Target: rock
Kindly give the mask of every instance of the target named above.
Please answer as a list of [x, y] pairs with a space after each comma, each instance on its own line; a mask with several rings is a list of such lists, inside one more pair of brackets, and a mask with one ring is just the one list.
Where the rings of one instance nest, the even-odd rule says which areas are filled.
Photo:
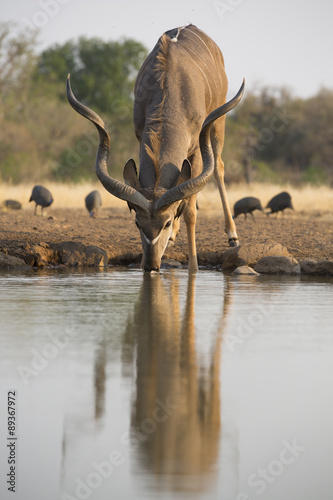
[[87, 246], [86, 249], [87, 262], [85, 265], [102, 267], [106, 267], [108, 264], [108, 257], [106, 251], [98, 247], [94, 246]]
[[27, 263], [32, 266], [43, 267], [48, 264], [52, 264], [53, 265], [57, 264], [58, 259], [57, 252], [49, 247], [48, 243], [41, 243], [33, 246], [26, 251], [27, 255], [26, 255], [25, 259]]
[[6, 200], [5, 200], [3, 204], [5, 208], [12, 210], [19, 210], [22, 208], [22, 204], [16, 200], [8, 199]]
[[85, 246], [81, 244], [69, 241], [69, 242], [60, 243], [56, 248], [59, 258], [59, 263], [69, 266], [80, 266], [105, 267], [108, 263], [108, 259], [106, 251], [98, 247], [94, 246]]
[[136, 265], [137, 264], [141, 265], [142, 257], [142, 253], [138, 253], [128, 252], [121, 254], [120, 256], [118, 252], [116, 252], [108, 251], [109, 264], [116, 265], [126, 266], [132, 264]]
[[[199, 265], [208, 266], [216, 266], [220, 264], [221, 262], [221, 253], [216, 251], [212, 251], [210, 252], [201, 252], [201, 253], [197, 255]], [[184, 261], [187, 261], [188, 259], [186, 255], [184, 255]]]
[[277, 255], [289, 257], [290, 255], [286, 247], [278, 243], [273, 242], [265, 244], [244, 245], [228, 249], [222, 256], [222, 269], [234, 269], [243, 266], [253, 266], [263, 257]]
[[30, 255], [25, 256], [25, 262], [30, 266], [34, 266], [36, 261], [36, 259], [34, 255], [32, 254], [28, 254]]
[[26, 262], [22, 259], [21, 258], [10, 255], [5, 254], [2, 252], [0, 252], [0, 267], [18, 267], [27, 266]]
[[39, 245], [41, 247], [46, 248], [44, 249], [49, 249], [50, 247], [47, 243], [43, 242], [39, 242], [38, 246]]
[[56, 268], [61, 270], [64, 269], [62, 270], [66, 270], [68, 269], [66, 265], [62, 264], [58, 264], [56, 267]]
[[40, 268], [49, 267], [49, 268], [51, 267], [48, 262], [47, 262], [42, 259], [39, 259], [41, 260], [37, 260], [39, 261], [35, 263], [35, 267], [36, 266]]
[[248, 266], [240, 266], [236, 268], [231, 274], [246, 275], [259, 275], [259, 273], [257, 272], [252, 268]]
[[307, 260], [300, 261], [301, 271], [302, 274], [313, 275], [333, 275], [333, 261], [325, 260], [320, 261], [310, 260], [311, 259]]
[[270, 256], [262, 257], [257, 263], [254, 267], [255, 271], [260, 273], [273, 274], [300, 274], [301, 270], [301, 267], [297, 260], [291, 257], [277, 255], [275, 256]]
[[182, 268], [182, 264], [180, 262], [173, 259], [162, 259], [161, 266], [161, 268]]

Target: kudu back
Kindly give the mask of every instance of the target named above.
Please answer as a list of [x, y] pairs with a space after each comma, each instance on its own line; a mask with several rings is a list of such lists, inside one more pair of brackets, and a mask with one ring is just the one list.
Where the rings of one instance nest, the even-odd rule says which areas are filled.
[[135, 132], [140, 144], [140, 167], [138, 176], [134, 159], [128, 160], [123, 171], [124, 183], [114, 179], [108, 174], [107, 165], [110, 148], [110, 140], [103, 121], [96, 113], [77, 101], [70, 87], [69, 76], [67, 82], [67, 96], [70, 104], [76, 111], [94, 123], [98, 130], [100, 139], [95, 168], [97, 176], [105, 188], [113, 195], [126, 201], [136, 214], [135, 222], [140, 232], [143, 251], [142, 266], [145, 271], [159, 271], [163, 254], [176, 224], [182, 212], [186, 224], [188, 240], [189, 270], [194, 272], [198, 269], [195, 238], [196, 210], [196, 197], [198, 192], [203, 189], [213, 172], [219, 189], [225, 216], [225, 228], [230, 246], [238, 245], [236, 227], [231, 214], [224, 183], [224, 166], [221, 157], [224, 140], [225, 114], [237, 105], [244, 93], [244, 81], [235, 97], [226, 103], [227, 81], [222, 53], [216, 44], [204, 33], [192, 25], [171, 30], [164, 33], [141, 67], [136, 80], [134, 96], [134, 120]]

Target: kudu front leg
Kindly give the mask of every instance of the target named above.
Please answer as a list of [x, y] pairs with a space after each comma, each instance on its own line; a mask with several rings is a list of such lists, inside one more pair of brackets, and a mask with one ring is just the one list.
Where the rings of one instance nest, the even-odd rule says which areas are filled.
[[214, 172], [215, 179], [218, 187], [223, 207], [225, 219], [225, 232], [227, 233], [229, 246], [233, 247], [239, 245], [238, 234], [237, 236], [236, 226], [232, 216], [229, 204], [226, 190], [224, 182], [224, 164], [220, 156], [216, 160], [217, 163]]
[[188, 245], [189, 261], [188, 268], [189, 272], [198, 272], [198, 266], [197, 257], [195, 235], [196, 215], [196, 201], [197, 195], [192, 195], [188, 200], [185, 208], [183, 214], [186, 226], [187, 231]]

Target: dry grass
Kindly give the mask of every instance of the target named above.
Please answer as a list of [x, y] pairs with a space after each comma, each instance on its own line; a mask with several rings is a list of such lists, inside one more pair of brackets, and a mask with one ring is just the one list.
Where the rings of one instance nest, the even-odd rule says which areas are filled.
[[[228, 195], [231, 209], [236, 201], [241, 198], [247, 196], [254, 196], [260, 199], [264, 208], [268, 201], [276, 194], [285, 190], [291, 194], [293, 204], [297, 212], [308, 212], [310, 211], [333, 212], [333, 190], [327, 187], [318, 187], [306, 186], [298, 188], [287, 186], [278, 186], [269, 184], [254, 183], [250, 185], [244, 184], [235, 184], [228, 187]], [[45, 183], [45, 185], [51, 192], [54, 198], [53, 208], [84, 208], [84, 199], [87, 194], [94, 189], [98, 189], [102, 198], [103, 207], [126, 207], [125, 203], [111, 195], [98, 183], [73, 184]], [[7, 199], [14, 199], [21, 202], [24, 209], [34, 209], [34, 204], [28, 202], [33, 185], [24, 184], [18, 185], [9, 185], [2, 183], [0, 185], [0, 204]], [[211, 183], [198, 195], [198, 201], [200, 209], [205, 210], [221, 210], [221, 203], [215, 184]]]
[[[57, 208], [84, 208], [85, 206], [84, 199], [91, 191], [96, 189], [100, 192], [102, 199], [102, 203], [104, 207], [119, 207], [124, 206], [124, 202], [110, 195], [103, 187], [100, 183], [68, 184], [62, 184], [53, 182], [46, 182], [42, 184], [51, 191], [54, 201], [52, 207]], [[14, 185], [9, 185], [2, 183], [0, 185], [0, 204], [7, 199], [14, 199], [22, 203], [23, 209], [27, 208], [34, 209], [35, 204], [28, 201], [30, 197], [33, 185], [24, 184]]]

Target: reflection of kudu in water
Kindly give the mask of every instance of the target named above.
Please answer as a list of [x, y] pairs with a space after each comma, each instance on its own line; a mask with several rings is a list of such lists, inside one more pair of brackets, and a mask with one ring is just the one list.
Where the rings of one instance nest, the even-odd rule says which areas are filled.
[[[136, 386], [136, 398], [133, 406], [132, 419], [132, 442], [139, 446], [140, 462], [157, 475], [168, 475], [173, 484], [168, 486], [175, 489], [201, 488], [202, 484], [202, 475], [212, 471], [218, 455], [220, 435], [220, 358], [221, 330], [215, 338], [208, 373], [201, 373], [196, 353], [194, 313], [195, 297], [195, 275], [189, 275], [185, 312], [181, 321], [178, 284], [172, 275], [169, 291], [160, 275], [145, 275], [138, 304], [134, 316], [134, 330], [137, 347]], [[191, 486], [184, 485], [185, 475], [191, 475]], [[198, 477], [198, 484], [193, 483], [192, 475]]]
[[[107, 352], [108, 348], [105, 336], [103, 335], [96, 344], [96, 348], [94, 358], [94, 387], [93, 410], [94, 418], [96, 422], [100, 422], [105, 414], [106, 373], [106, 368], [108, 360]], [[75, 449], [83, 434], [87, 432], [87, 425], [92, 422], [90, 413], [91, 405], [84, 400], [85, 409], [88, 413], [84, 414], [81, 407], [78, 414], [66, 415], [66, 420], [63, 427], [62, 450], [62, 476], [65, 476], [66, 470], [67, 448], [71, 449]]]
[[107, 363], [106, 348], [107, 350], [105, 336], [99, 343], [95, 354], [94, 373], [95, 402], [95, 416], [96, 420], [100, 419], [104, 415], [105, 409], [105, 396], [106, 374], [106, 361]]

